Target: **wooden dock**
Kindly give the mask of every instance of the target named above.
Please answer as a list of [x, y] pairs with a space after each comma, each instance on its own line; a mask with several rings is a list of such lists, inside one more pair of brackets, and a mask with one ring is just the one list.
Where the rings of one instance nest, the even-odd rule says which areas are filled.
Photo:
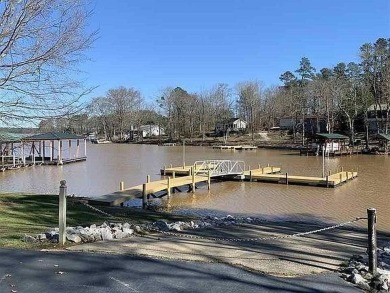
[[[176, 191], [181, 192], [185, 190], [194, 192], [197, 187], [196, 183], [206, 183], [210, 190], [211, 179], [226, 180], [240, 180], [276, 183], [281, 184], [289, 184], [306, 185], [322, 187], [334, 187], [353, 179], [358, 176], [358, 172], [342, 171], [322, 177], [300, 176], [279, 173], [281, 168], [268, 165], [264, 167], [259, 166], [254, 169], [249, 168], [245, 170], [245, 165], [239, 164], [243, 161], [217, 160], [211, 160], [209, 161], [203, 161], [203, 163], [195, 162], [193, 166], [171, 167], [161, 169], [161, 175], [172, 176], [165, 179], [154, 181], [150, 181], [150, 176], [147, 176], [146, 183], [128, 188], [124, 188], [124, 183], [121, 182], [119, 191], [93, 198], [88, 201], [92, 204], [118, 206], [131, 199], [141, 198], [144, 209], [147, 205], [150, 197], [159, 198], [166, 196], [170, 197], [172, 193]], [[227, 171], [226, 166], [231, 166]]]
[[247, 145], [221, 145], [217, 146], [213, 146], [214, 149], [227, 150], [256, 150], [257, 148], [257, 146]]
[[250, 181], [267, 182], [283, 184], [307, 185], [311, 186], [326, 187], [335, 187], [339, 185], [355, 178], [358, 176], [358, 172], [352, 172], [344, 171], [329, 175], [325, 177], [299, 176], [293, 175], [287, 174], [289, 173], [281, 174], [263, 174], [260, 172], [252, 171], [245, 174], [245, 179]]

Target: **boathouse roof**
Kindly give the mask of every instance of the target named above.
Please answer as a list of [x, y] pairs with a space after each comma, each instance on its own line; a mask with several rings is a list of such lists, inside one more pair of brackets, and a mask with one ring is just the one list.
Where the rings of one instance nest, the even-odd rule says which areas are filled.
[[0, 132], [0, 142], [17, 142], [21, 141], [21, 139], [25, 136], [27, 135], [23, 134], [16, 133], [4, 132]]
[[44, 133], [31, 136], [23, 138], [23, 141], [29, 141], [56, 140], [78, 139], [84, 139], [84, 137], [70, 133], [62, 132], [47, 132], [49, 133]]
[[344, 139], [349, 139], [349, 137], [341, 134], [333, 133], [317, 133], [316, 136], [320, 138], [329, 139], [339, 139], [337, 140]]
[[390, 141], [390, 134], [383, 134], [381, 133], [377, 135], [378, 139], [382, 139], [385, 140]]

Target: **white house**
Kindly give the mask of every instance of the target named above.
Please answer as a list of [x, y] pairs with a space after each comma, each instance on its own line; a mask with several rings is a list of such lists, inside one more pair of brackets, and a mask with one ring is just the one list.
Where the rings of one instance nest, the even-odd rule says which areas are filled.
[[157, 125], [142, 125], [139, 127], [139, 131], [142, 131], [142, 137], [147, 137], [154, 136], [165, 135], [165, 129]]
[[232, 131], [244, 131], [247, 127], [247, 122], [239, 118], [232, 118], [222, 121], [216, 123], [215, 132], [217, 133], [226, 132], [227, 130]]

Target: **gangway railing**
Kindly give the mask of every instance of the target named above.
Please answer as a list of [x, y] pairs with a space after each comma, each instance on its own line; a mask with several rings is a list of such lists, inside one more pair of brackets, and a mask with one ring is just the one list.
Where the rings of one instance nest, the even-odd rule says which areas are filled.
[[194, 164], [194, 175], [207, 175], [209, 172], [211, 177], [215, 176], [232, 175], [239, 175], [244, 173], [245, 169], [245, 161], [221, 160], [206, 160], [202, 161], [196, 161]]

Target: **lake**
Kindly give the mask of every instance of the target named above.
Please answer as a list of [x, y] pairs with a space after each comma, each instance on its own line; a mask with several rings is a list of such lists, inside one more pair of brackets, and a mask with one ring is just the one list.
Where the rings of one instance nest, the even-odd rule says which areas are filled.
[[[267, 218], [283, 218], [305, 220], [347, 221], [356, 217], [366, 216], [366, 208], [375, 207], [378, 211], [378, 229], [390, 232], [390, 157], [384, 156], [359, 155], [355, 156], [325, 158], [326, 171], [334, 172], [339, 168], [359, 170], [359, 178], [333, 189], [305, 186], [283, 185], [255, 182], [222, 182], [212, 183], [210, 192], [204, 187], [197, 189], [195, 194], [185, 192], [173, 194], [170, 200], [164, 199], [158, 203], [170, 210], [185, 213], [195, 213], [201, 215], [216, 215], [237, 214], [259, 216]], [[165, 165], [182, 166], [183, 158], [183, 150], [182, 146], [170, 147], [151, 145], [111, 144], [88, 144], [87, 161], [61, 166], [38, 166], [7, 171], [0, 173], [0, 191], [11, 192], [58, 193], [59, 181], [65, 179], [67, 182], [69, 194], [93, 197], [119, 190], [119, 181], [125, 181], [125, 188], [144, 183], [148, 174], [152, 180], [162, 179], [159, 170]], [[210, 147], [195, 147], [185, 146], [185, 160], [187, 165], [199, 160], [214, 159], [222, 159], [241, 160], [252, 167], [268, 164], [281, 167], [283, 173], [287, 172], [292, 175], [322, 176], [322, 158], [301, 156], [296, 151], [259, 149], [252, 151], [215, 150]]]

